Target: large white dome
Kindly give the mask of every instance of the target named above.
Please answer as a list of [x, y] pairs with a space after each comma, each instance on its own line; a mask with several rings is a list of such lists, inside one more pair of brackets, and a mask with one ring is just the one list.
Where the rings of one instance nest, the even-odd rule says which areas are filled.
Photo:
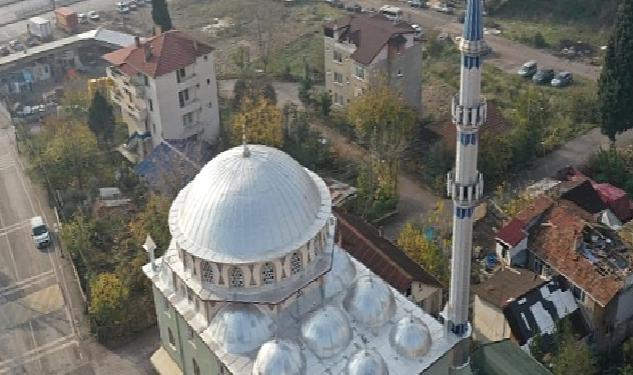
[[243, 145], [223, 152], [208, 163], [199, 173], [179, 194], [171, 207], [169, 224], [172, 235], [185, 250], [196, 256], [213, 262], [230, 263], [244, 263], [259, 262], [283, 255], [300, 247], [322, 229], [331, 212], [331, 199], [325, 183], [318, 176], [304, 168], [288, 155], [277, 149], [261, 145], [248, 145], [249, 153], [244, 153]]

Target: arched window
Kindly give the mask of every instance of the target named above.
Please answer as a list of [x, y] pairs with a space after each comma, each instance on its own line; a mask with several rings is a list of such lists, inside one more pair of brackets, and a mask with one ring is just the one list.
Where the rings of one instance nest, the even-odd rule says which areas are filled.
[[291, 255], [290, 262], [291, 274], [295, 274], [301, 271], [302, 269], [302, 264], [301, 255], [297, 252], [296, 252]]
[[275, 280], [275, 272], [274, 265], [270, 262], [266, 263], [262, 266], [261, 271], [262, 283], [266, 285], [273, 284]]
[[214, 279], [214, 274], [213, 269], [210, 263], [203, 260], [202, 265], [202, 281], [205, 282], [213, 283]]
[[201, 373], [200, 367], [195, 359], [192, 359], [193, 367], [193, 371], [194, 375], [200, 375]]
[[230, 282], [230, 286], [235, 287], [240, 287], [238, 288], [244, 287], [245, 282], [244, 277], [243, 271], [238, 267], [234, 267], [230, 269], [229, 276]]

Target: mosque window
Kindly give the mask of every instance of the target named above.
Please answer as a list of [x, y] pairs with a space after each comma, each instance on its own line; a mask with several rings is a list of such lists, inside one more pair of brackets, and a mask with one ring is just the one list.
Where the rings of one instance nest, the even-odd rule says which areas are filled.
[[230, 270], [229, 274], [230, 280], [230, 285], [233, 287], [240, 287], [238, 288], [244, 287], [245, 283], [243, 271], [239, 268], [238, 267], [234, 267]]
[[296, 252], [291, 255], [290, 262], [291, 274], [295, 274], [301, 271], [302, 269], [302, 264], [301, 257], [299, 253]]
[[201, 373], [200, 367], [199, 366], [197, 362], [194, 357], [194, 359], [192, 359], [193, 369], [193, 371], [194, 375], [200, 375]]
[[210, 263], [203, 260], [202, 265], [202, 281], [205, 282], [213, 283], [214, 276], [213, 269]]
[[200, 302], [198, 298], [195, 298], [195, 309], [196, 313], [198, 313], [200, 309]]
[[175, 350], [175, 339], [172, 332], [171, 328], [168, 327], [168, 337], [169, 343]]
[[266, 263], [262, 266], [261, 273], [262, 279], [262, 283], [266, 285], [273, 284], [275, 280], [275, 274], [274, 265], [271, 263]]

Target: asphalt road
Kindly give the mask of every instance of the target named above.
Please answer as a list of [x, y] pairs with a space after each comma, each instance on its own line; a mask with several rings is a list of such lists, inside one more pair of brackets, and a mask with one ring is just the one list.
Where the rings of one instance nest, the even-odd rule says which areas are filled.
[[54, 221], [48, 209], [35, 194], [13, 145], [14, 136], [10, 129], [4, 127], [0, 132], [0, 374], [44, 374], [65, 373], [78, 367], [83, 361], [69, 305], [65, 297], [64, 270], [58, 263], [58, 249], [52, 246], [47, 249], [37, 249], [31, 237], [29, 219], [35, 215], [44, 216], [51, 227]]

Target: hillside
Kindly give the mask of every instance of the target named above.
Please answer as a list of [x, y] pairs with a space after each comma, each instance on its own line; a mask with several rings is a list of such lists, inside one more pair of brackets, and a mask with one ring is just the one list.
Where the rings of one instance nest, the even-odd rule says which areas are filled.
[[531, 20], [539, 22], [548, 21], [560, 23], [576, 23], [599, 28], [608, 27], [613, 23], [617, 9], [620, 0], [532, 0], [528, 1], [524, 0], [486, 0], [487, 7], [492, 15], [503, 18], [516, 18], [524, 20]]

